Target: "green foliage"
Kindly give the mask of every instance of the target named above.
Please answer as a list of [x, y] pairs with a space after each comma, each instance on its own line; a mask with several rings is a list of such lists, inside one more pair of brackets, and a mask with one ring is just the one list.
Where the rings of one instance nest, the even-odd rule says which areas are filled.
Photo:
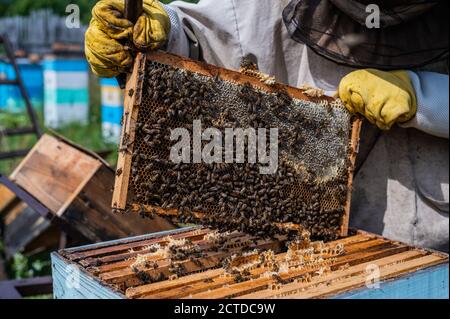
[[[0, 16], [13, 16], [17, 15], [26, 16], [32, 11], [42, 9], [51, 9], [56, 13], [60, 15], [66, 14], [66, 6], [70, 4], [77, 4], [80, 8], [80, 18], [85, 25], [89, 22], [91, 15], [91, 10], [97, 1], [98, 0], [13, 0], [0, 0]], [[166, 4], [171, 2], [174, 0], [161, 0], [161, 2]], [[192, 3], [196, 3], [200, 0], [183, 0]]]
[[[8, 270], [8, 279], [21, 279], [34, 277], [39, 276], [47, 276], [51, 274], [51, 262], [48, 254], [44, 255], [41, 254], [33, 257], [28, 257], [23, 255], [19, 253], [13, 256], [13, 258], [7, 262], [5, 261], [4, 250], [4, 245], [2, 240], [0, 240], [0, 261], [4, 264], [0, 265], [0, 269], [2, 266]], [[52, 294], [43, 294], [45, 295], [40, 295], [25, 297], [25, 299], [52, 299]]]
[[[29, 148], [35, 144], [36, 138], [32, 135], [13, 136], [7, 137], [0, 135], [0, 151], [10, 151]], [[25, 112], [21, 113], [9, 113], [0, 109], [0, 130], [8, 128], [13, 128], [26, 127], [30, 126], [30, 122], [28, 116]], [[0, 174], [9, 175], [12, 171], [19, 163], [21, 159], [12, 159], [8, 160], [0, 160]], [[39, 117], [42, 117], [41, 113], [38, 113]]]
[[19, 253], [15, 255], [14, 255], [11, 266], [14, 278], [17, 279], [29, 278], [32, 277], [33, 271], [29, 268], [28, 263], [28, 259], [23, 255]]
[[0, 240], [0, 262], [4, 260], [4, 266], [7, 271], [9, 279], [21, 279], [50, 275], [51, 273], [51, 264], [50, 257], [48, 253], [42, 253], [34, 255], [31, 257], [26, 256], [20, 253], [16, 253], [10, 260], [6, 261], [5, 256], [4, 248], [4, 244], [2, 240]]
[[[0, 123], [8, 123], [8, 128], [16, 128], [25, 126], [28, 122], [28, 119], [25, 113], [19, 113], [17, 114], [0, 111]], [[0, 128], [3, 128], [2, 125], [0, 125]]]
[[53, 294], [45, 294], [44, 295], [40, 295], [34, 296], [26, 297], [23, 299], [53, 299]]
[[8, 2], [9, 1], [2, 1], [6, 4], [0, 4], [0, 15], [9, 16], [21, 15], [22, 16], [28, 15], [32, 11], [43, 9], [51, 9], [56, 13], [61, 15], [65, 15], [66, 6], [70, 4], [77, 4], [80, 8], [80, 17], [83, 23], [87, 23], [90, 18], [90, 11], [93, 6], [98, 0], [69, 0], [65, 1], [59, 0], [16, 0]]
[[13, 257], [10, 265], [12, 278], [17, 279], [31, 278], [39, 276], [47, 275], [50, 273], [51, 263], [49, 259], [34, 258], [30, 258], [20, 253], [16, 253]]

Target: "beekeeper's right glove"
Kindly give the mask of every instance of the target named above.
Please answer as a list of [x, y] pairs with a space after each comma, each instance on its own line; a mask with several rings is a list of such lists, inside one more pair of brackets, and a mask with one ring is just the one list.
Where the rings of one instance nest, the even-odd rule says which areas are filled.
[[92, 18], [85, 37], [85, 54], [93, 72], [100, 77], [113, 77], [126, 72], [132, 68], [133, 58], [131, 51], [127, 44], [132, 43], [138, 50], [157, 49], [166, 43], [170, 30], [170, 21], [167, 13], [162, 6], [157, 0], [144, 0], [143, 7], [144, 14], [139, 17], [137, 22], [134, 24], [124, 18], [124, 0], [102, 0], [97, 2], [92, 11]]
[[359, 113], [365, 116], [371, 123], [376, 124], [381, 130], [387, 130], [391, 128], [394, 123], [403, 123], [412, 119], [415, 115], [417, 111], [417, 103], [415, 91], [410, 78], [406, 71], [394, 71], [388, 72], [372, 69], [364, 69], [351, 72], [341, 80], [339, 87], [339, 96], [349, 111], [353, 113]]

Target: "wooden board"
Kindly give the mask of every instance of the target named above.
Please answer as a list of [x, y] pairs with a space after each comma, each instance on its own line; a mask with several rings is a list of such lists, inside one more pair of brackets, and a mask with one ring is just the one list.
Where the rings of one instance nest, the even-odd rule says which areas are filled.
[[49, 135], [44, 135], [33, 148], [12, 174], [10, 178], [18, 185], [31, 194], [52, 212], [57, 215], [61, 215], [67, 207], [93, 175], [101, 165], [101, 162], [71, 147], [56, 138]]
[[11, 256], [18, 252], [23, 252], [26, 246], [33, 242], [37, 238], [43, 234], [50, 226], [50, 221], [41, 216], [32, 209], [23, 203], [20, 203], [19, 212], [16, 216], [12, 210], [11, 214], [15, 218], [7, 218], [7, 222], [5, 225], [4, 242], [7, 254]]
[[[145, 54], [139, 53], [135, 61], [133, 72], [128, 77], [125, 93], [124, 102], [124, 111], [122, 131], [121, 136], [122, 136], [119, 149], [126, 147], [128, 140], [133, 141], [135, 134], [135, 129], [138, 117], [138, 106], [140, 103], [141, 93], [144, 77], [144, 70], [146, 58]], [[132, 152], [119, 152], [117, 168], [123, 172], [117, 176], [116, 176], [112, 201], [112, 207], [115, 209], [120, 209], [124, 210], [126, 206], [128, 194], [128, 186], [131, 170]], [[125, 139], [123, 136], [129, 136]]]
[[[201, 271], [187, 261], [183, 263], [187, 272], [183, 276], [152, 283], [145, 283], [131, 268], [137, 257], [147, 252], [149, 246], [156, 243], [164, 245], [169, 235], [175, 239], [187, 238], [205, 248], [209, 245], [205, 235], [211, 232], [206, 228], [197, 227], [184, 229], [60, 251], [52, 254], [54, 283], [64, 281], [63, 270], [69, 266], [75, 268], [80, 278], [80, 287], [68, 289], [60, 284], [55, 285], [55, 298], [63, 298], [70, 296], [80, 298], [204, 298], [208, 299], [225, 298], [366, 298], [374, 297], [387, 298], [448, 298], [448, 255], [413, 247], [364, 232], [358, 232], [352, 236], [328, 244], [330, 248], [342, 244], [345, 252], [338, 255], [322, 254], [323, 260], [329, 260], [329, 271], [324, 271], [311, 267], [291, 269], [287, 272], [280, 272], [279, 277], [287, 282], [282, 283], [270, 276], [263, 275], [269, 270], [265, 268], [254, 268], [249, 270], [253, 279], [237, 283], [234, 277], [227, 274], [218, 261], [217, 266], [206, 262], [215, 263], [211, 253], [200, 258], [208, 269]], [[275, 260], [284, 260], [286, 253], [280, 244], [275, 242], [269, 242], [264, 245], [260, 243], [261, 250], [272, 249], [275, 253]], [[368, 270], [375, 267], [379, 270], [378, 287], [367, 286]], [[158, 266], [157, 271], [166, 272], [168, 262], [164, 257], [153, 256], [149, 262], [156, 262]], [[145, 272], [150, 273], [156, 271], [149, 266]], [[245, 234], [234, 233], [234, 240]], [[229, 250], [229, 255], [238, 252]]]
[[3, 238], [5, 254], [8, 258], [19, 252], [30, 254], [47, 250], [58, 249], [59, 239], [61, 235], [59, 230], [50, 226], [51, 222], [32, 209], [25, 203], [21, 201], [10, 191], [4, 185], [0, 185], [0, 214], [3, 224]]
[[0, 184], [0, 217], [8, 206], [12, 204], [16, 199], [15, 195], [8, 189], [4, 186], [5, 185]]

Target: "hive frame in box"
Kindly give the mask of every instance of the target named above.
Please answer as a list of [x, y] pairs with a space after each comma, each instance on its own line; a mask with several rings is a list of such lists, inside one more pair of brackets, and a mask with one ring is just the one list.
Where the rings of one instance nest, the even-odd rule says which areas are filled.
[[[127, 201], [129, 190], [129, 182], [131, 173], [133, 146], [135, 139], [135, 135], [136, 125], [138, 120], [139, 108], [142, 102], [143, 87], [145, 76], [146, 60], [158, 62], [214, 78], [219, 78], [231, 82], [243, 84], [247, 83], [269, 93], [275, 92], [281, 89], [291, 97], [296, 99], [317, 102], [323, 101], [332, 102], [333, 98], [325, 96], [319, 98], [306, 95], [302, 90], [281, 84], [277, 84], [270, 86], [263, 83], [258, 79], [241, 73], [225, 69], [163, 52], [148, 52], [147, 54], [139, 53], [135, 61], [133, 72], [128, 77], [124, 101], [124, 115], [122, 120], [123, 124], [121, 137], [120, 150], [126, 149], [126, 151], [119, 151], [118, 163], [117, 165], [119, 173], [116, 177], [112, 205], [113, 209], [120, 210], [127, 210]], [[354, 167], [359, 146], [359, 136], [361, 128], [361, 119], [353, 116], [351, 125], [350, 148], [352, 151], [349, 158], [351, 164], [348, 170], [348, 186], [347, 199], [345, 207], [339, 235], [343, 237], [347, 236], [351, 198], [351, 192], [353, 180]], [[176, 214], [176, 209], [168, 213], [171, 214]], [[161, 209], [156, 208], [158, 212]]]
[[[293, 269], [287, 273], [279, 274], [283, 278], [290, 278], [295, 280], [277, 285], [278, 279], [264, 276], [241, 282], [235, 282], [232, 276], [224, 274], [223, 269], [214, 267], [210, 264], [208, 270], [191, 272], [180, 277], [153, 283], [141, 282], [140, 276], [129, 267], [142, 254], [147, 254], [152, 244], [167, 242], [171, 239], [191, 238], [195, 244], [204, 241], [210, 230], [199, 227], [190, 227], [180, 229], [86, 246], [61, 250], [52, 254], [54, 298], [124, 299], [145, 298], [192, 298], [196, 299], [237, 298], [251, 299], [276, 298], [386, 299], [410, 298], [419, 299], [448, 298], [448, 254], [414, 247], [361, 231], [352, 232], [352, 236], [326, 244], [330, 246], [343, 245], [343, 252], [334, 257], [324, 256], [324, 260], [330, 260], [330, 270], [320, 273], [318, 267]], [[379, 288], [367, 286], [367, 269], [373, 269], [373, 265], [379, 267]], [[74, 273], [75, 268], [80, 285], [66, 285], [66, 277]], [[281, 257], [285, 254], [281, 251], [277, 251], [275, 242], [269, 242], [265, 249], [274, 249], [275, 256]], [[149, 256], [149, 262], [155, 257], [159, 265], [156, 272], [168, 267], [161, 262], [165, 257]], [[150, 273], [155, 271], [151, 266], [147, 266], [143, 272]], [[307, 281], [302, 280], [306, 274], [312, 274]], [[252, 276], [258, 274], [251, 269]], [[234, 239], [240, 238], [238, 233]]]

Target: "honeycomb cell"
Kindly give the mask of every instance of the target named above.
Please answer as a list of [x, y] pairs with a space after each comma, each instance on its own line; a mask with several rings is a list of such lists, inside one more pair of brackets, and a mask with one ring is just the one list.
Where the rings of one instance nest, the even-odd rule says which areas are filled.
[[[176, 221], [200, 223], [223, 230], [241, 230], [264, 237], [271, 237], [285, 232], [276, 225], [280, 223], [293, 223], [301, 225], [310, 231], [313, 238], [331, 240], [338, 237], [347, 202], [349, 161], [350, 148], [351, 116], [340, 103], [316, 103], [292, 98], [283, 92], [269, 93], [260, 87], [214, 78], [152, 61], [147, 61], [141, 103], [139, 108], [129, 188], [134, 196], [128, 203], [160, 207], [168, 211], [176, 209]], [[202, 120], [202, 129], [214, 127], [224, 135], [226, 128], [279, 128], [279, 164], [277, 172], [271, 175], [259, 174], [259, 164], [216, 163], [176, 164], [170, 161], [170, 150], [175, 142], [170, 140], [170, 131], [176, 128], [184, 128], [193, 136], [193, 120]], [[193, 144], [191, 140], [191, 157]]]

